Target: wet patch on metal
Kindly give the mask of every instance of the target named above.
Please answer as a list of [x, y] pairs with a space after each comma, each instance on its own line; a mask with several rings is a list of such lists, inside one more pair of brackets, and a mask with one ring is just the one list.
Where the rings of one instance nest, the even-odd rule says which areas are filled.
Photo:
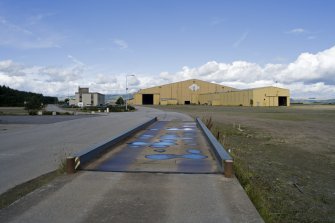
[[138, 141], [133, 142], [129, 143], [130, 146], [147, 146], [148, 144], [149, 143]]
[[104, 155], [87, 169], [105, 171], [157, 172], [186, 173], [217, 173], [219, 170], [216, 162], [209, 151], [209, 145], [205, 137], [197, 126], [195, 122], [176, 122], [158, 121], [147, 129], [140, 132], [133, 137]]
[[146, 134], [142, 135], [138, 138], [141, 139], [149, 139], [154, 137], [154, 135], [151, 135]]
[[154, 149], [155, 153], [156, 152], [162, 153], [166, 151], [165, 149]]

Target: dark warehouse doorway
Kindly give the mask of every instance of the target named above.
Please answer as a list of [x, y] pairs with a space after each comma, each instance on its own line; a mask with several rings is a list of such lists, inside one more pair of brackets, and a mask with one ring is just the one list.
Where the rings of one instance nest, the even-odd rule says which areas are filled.
[[189, 105], [190, 103], [190, 101], [184, 101], [185, 106], [186, 105]]
[[287, 106], [287, 97], [278, 97], [278, 105], [281, 106]]
[[154, 100], [152, 99], [154, 98], [153, 94], [142, 94], [142, 104], [145, 105], [153, 105]]

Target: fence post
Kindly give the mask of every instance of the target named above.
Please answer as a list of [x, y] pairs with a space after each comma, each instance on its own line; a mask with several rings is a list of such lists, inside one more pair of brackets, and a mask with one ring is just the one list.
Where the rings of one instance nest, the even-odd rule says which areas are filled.
[[70, 156], [66, 158], [66, 164], [67, 174], [71, 174], [75, 173], [75, 157], [72, 157]]
[[224, 176], [228, 178], [231, 178], [233, 174], [233, 160], [224, 160]]

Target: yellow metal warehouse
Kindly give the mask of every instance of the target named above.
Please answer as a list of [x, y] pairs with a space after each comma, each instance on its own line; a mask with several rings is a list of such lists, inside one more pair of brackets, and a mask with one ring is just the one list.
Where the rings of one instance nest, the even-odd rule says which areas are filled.
[[146, 105], [153, 104], [151, 105], [188, 104], [202, 104], [215, 105], [238, 106], [290, 106], [290, 93], [288, 89], [286, 89], [275, 87], [266, 87], [241, 90], [230, 87], [194, 79], [159, 86], [140, 90], [140, 91], [134, 94], [134, 98], [129, 102], [136, 105]]

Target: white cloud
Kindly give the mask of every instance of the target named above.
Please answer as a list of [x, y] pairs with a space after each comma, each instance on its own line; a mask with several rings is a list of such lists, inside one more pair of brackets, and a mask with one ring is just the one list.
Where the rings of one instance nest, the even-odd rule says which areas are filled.
[[242, 89], [274, 85], [284, 87], [291, 89], [292, 97], [306, 97], [307, 95], [319, 98], [335, 98], [335, 46], [331, 48], [315, 54], [307, 53], [302, 53], [294, 62], [287, 64], [267, 64], [263, 66], [245, 61], [236, 61], [229, 64], [212, 61], [195, 68], [183, 67], [181, 71], [174, 73], [162, 72], [160, 75], [162, 83], [174, 82], [191, 78], [195, 78], [207, 81], [214, 82]]
[[225, 22], [225, 19], [217, 17], [213, 17], [212, 19], [211, 17], [210, 24], [212, 26], [216, 26]]
[[242, 42], [244, 42], [247, 37], [249, 33], [250, 32], [246, 31], [238, 38], [240, 39], [238, 39], [234, 42], [233, 46], [236, 48], [240, 46]]
[[307, 31], [305, 29], [301, 28], [296, 28], [291, 30], [287, 33], [295, 34], [299, 34], [304, 33]]
[[127, 49], [128, 47], [128, 46], [127, 42], [121, 39], [115, 39], [113, 40], [114, 44], [115, 44], [121, 49]]
[[[182, 67], [180, 71], [173, 73], [165, 71], [155, 76], [136, 73], [136, 76], [128, 78], [128, 86], [130, 92], [134, 92], [140, 89], [194, 78], [217, 83], [241, 89], [268, 86], [276, 86], [290, 89], [292, 97], [297, 98], [305, 98], [309, 97], [324, 98], [335, 98], [335, 46], [317, 53], [303, 53], [299, 55], [295, 61], [287, 64], [271, 64], [261, 65], [245, 61], [235, 61], [231, 63], [222, 63], [215, 61], [211, 61], [198, 67], [191, 68], [187, 66]], [[76, 90], [78, 86], [85, 86], [90, 87], [90, 90], [105, 93], [125, 93], [125, 75], [101, 73], [96, 73], [86, 65], [74, 57], [69, 55], [72, 62], [71, 66], [63, 67], [50, 67], [26, 66], [16, 63], [11, 60], [0, 61], [0, 83], [18, 89], [32, 91], [50, 95], [62, 95], [73, 94]]]
[[83, 62], [79, 60], [75, 57], [71, 55], [66, 56], [75, 64], [79, 65], [80, 66], [84, 66], [85, 64]]
[[307, 53], [302, 53], [297, 59], [297, 60], [287, 65], [284, 70], [283, 70], [275, 76], [284, 83], [296, 82], [313, 83], [320, 82], [324, 82], [327, 84], [335, 84], [335, 46], [331, 48], [315, 54]]
[[[62, 46], [60, 44], [65, 38], [57, 32], [53, 32], [47, 29], [44, 25], [42, 30], [36, 23], [24, 24], [16, 24], [0, 16], [0, 46], [4, 46], [21, 49], [33, 49], [54, 48], [58, 48]], [[40, 16], [39, 20], [43, 19]]]

